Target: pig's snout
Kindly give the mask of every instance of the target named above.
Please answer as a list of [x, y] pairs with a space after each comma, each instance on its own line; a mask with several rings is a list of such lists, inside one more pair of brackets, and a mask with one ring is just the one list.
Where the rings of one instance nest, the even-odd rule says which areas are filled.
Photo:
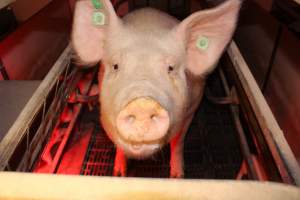
[[156, 142], [164, 137], [167, 133], [169, 127], [170, 121], [168, 112], [156, 101], [151, 98], [147, 97], [142, 97], [134, 100], [127, 104], [120, 112], [117, 117], [117, 128], [121, 136], [126, 140], [133, 143], [149, 143]]

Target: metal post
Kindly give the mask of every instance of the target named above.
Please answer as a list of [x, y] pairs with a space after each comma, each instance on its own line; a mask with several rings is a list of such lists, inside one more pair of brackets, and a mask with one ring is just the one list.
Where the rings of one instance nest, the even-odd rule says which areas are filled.
[[9, 80], [9, 77], [4, 65], [1, 58], [0, 59], [0, 72], [4, 80]]
[[283, 29], [283, 25], [281, 23], [278, 28], [278, 29], [275, 40], [273, 49], [271, 54], [271, 58], [270, 58], [268, 66], [267, 71], [262, 84], [262, 93], [265, 93], [266, 88], [269, 81], [270, 77], [273, 67], [275, 59], [276, 54], [279, 46], [279, 44], [281, 37]]

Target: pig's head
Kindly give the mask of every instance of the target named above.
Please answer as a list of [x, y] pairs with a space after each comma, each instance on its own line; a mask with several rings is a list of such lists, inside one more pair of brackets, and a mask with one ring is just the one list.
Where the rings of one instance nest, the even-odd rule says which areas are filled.
[[[144, 12], [147, 16], [150, 12], [154, 12], [150, 21], [140, 15], [144, 19], [134, 20], [135, 15], [130, 15], [121, 20], [116, 14], [109, 0], [102, 0], [104, 7], [103, 12], [106, 17], [104, 26], [94, 25], [91, 20], [94, 9], [90, 1], [79, 1], [76, 6], [72, 37], [72, 43], [80, 61], [85, 64], [95, 64], [101, 60], [102, 65], [99, 74], [101, 114], [102, 125], [110, 138], [118, 146], [130, 157], [143, 158], [151, 155], [172, 139], [176, 133], [180, 132], [185, 117], [190, 107], [189, 98], [191, 93], [186, 76], [187, 72], [200, 79], [204, 79], [207, 74], [213, 70], [218, 60], [232, 36], [235, 26], [240, 4], [239, 0], [229, 0], [222, 5], [214, 9], [196, 12], [180, 23], [171, 17], [160, 19], [161, 14], [154, 10]], [[203, 36], [208, 39], [209, 45], [204, 48], [198, 47], [197, 40]], [[159, 29], [153, 24], [160, 23]]]

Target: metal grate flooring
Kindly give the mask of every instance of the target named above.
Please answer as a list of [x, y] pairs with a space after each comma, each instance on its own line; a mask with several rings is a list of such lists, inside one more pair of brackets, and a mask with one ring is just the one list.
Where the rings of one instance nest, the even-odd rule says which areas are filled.
[[[229, 107], [225, 105], [216, 105], [203, 98], [202, 102], [192, 122], [185, 139], [184, 157], [185, 161], [185, 178], [230, 179], [235, 179], [240, 167], [242, 160], [242, 156], [240, 150], [236, 132], [231, 117]], [[104, 131], [100, 126], [98, 122], [98, 108], [90, 112], [86, 109], [82, 116], [83, 122], [93, 122], [98, 124], [93, 135], [88, 148], [83, 166], [81, 170], [81, 175], [107, 176], [111, 176], [113, 172], [113, 166], [114, 162], [115, 150], [113, 143], [109, 140]], [[132, 177], [169, 177], [169, 160], [170, 156], [169, 146], [166, 146], [164, 149], [152, 158], [147, 160], [129, 160], [128, 167], [127, 176]], [[223, 96], [223, 92], [220, 80], [216, 73], [210, 76], [207, 85], [215, 96]]]

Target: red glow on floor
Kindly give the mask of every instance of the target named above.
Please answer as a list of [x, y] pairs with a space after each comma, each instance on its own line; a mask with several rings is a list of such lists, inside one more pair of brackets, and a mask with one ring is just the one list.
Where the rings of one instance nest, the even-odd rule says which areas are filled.
[[65, 152], [60, 163], [59, 167], [57, 171], [57, 174], [80, 174], [80, 173], [84, 159], [93, 130], [92, 126], [90, 129], [86, 130], [82, 133], [75, 133], [75, 134], [80, 136], [73, 140], [76, 140], [71, 142], [72, 145], [68, 145], [70, 146]]

